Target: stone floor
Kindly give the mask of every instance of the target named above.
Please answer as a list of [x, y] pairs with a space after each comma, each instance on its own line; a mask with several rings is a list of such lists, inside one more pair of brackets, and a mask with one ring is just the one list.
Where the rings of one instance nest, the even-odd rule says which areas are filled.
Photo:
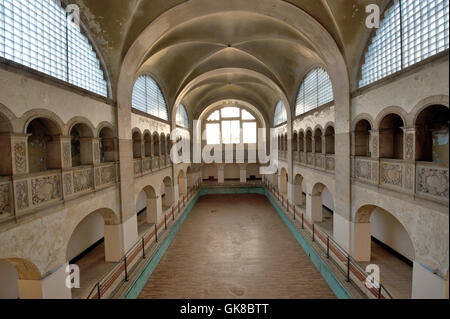
[[100, 279], [114, 267], [115, 263], [105, 263], [105, 253], [104, 242], [102, 242], [78, 261], [75, 264], [79, 266], [80, 270], [80, 289], [72, 288], [72, 299], [83, 299], [87, 297], [91, 290]]
[[244, 195], [211, 195], [200, 198], [181, 228], [171, 245], [141, 292], [140, 298], [308, 298], [335, 298], [333, 293], [272, 206], [264, 196], [250, 194]]

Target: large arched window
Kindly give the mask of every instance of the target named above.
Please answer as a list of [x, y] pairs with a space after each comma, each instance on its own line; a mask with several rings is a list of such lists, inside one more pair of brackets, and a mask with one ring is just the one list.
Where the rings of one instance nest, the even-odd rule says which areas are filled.
[[333, 91], [331, 82], [330, 78], [328, 74], [324, 69], [320, 68], [315, 68], [307, 74], [302, 83], [299, 90], [296, 102], [295, 117], [333, 101], [334, 99]]
[[287, 121], [287, 114], [286, 109], [284, 103], [280, 100], [276, 106], [274, 116], [274, 125], [275, 127]]
[[71, 20], [66, 18], [66, 12], [59, 1], [54, 0], [26, 1], [0, 0], [0, 57], [10, 60], [95, 93], [106, 97], [108, 93], [107, 84], [96, 53], [87, 38], [81, 31], [80, 27]]
[[392, 6], [388, 9], [366, 52], [364, 63], [361, 69], [361, 78], [358, 87], [363, 87], [432, 56], [449, 48], [449, 0], [443, 0], [400, 0], [393, 2]]
[[150, 76], [145, 75], [139, 77], [136, 81], [134, 87], [132, 97], [132, 107], [147, 113], [151, 115], [164, 120], [168, 121], [168, 112], [166, 102], [159, 86]]
[[213, 145], [224, 144], [237, 144], [241, 143], [246, 144], [257, 144], [257, 129], [258, 127], [256, 117], [248, 111], [242, 108], [235, 106], [228, 107], [227, 106], [213, 112], [208, 116], [206, 126], [206, 136], [207, 144]]
[[185, 108], [181, 103], [178, 107], [176, 117], [176, 125], [185, 128], [189, 128], [189, 121], [186, 109]]

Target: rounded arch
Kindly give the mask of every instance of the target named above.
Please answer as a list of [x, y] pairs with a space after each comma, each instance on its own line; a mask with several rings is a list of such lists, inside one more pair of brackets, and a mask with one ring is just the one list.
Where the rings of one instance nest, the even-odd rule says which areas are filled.
[[47, 110], [41, 109], [34, 109], [27, 112], [21, 117], [24, 121], [23, 133], [26, 134], [28, 129], [31, 122], [38, 119], [43, 119], [47, 123], [49, 123], [49, 129], [51, 134], [55, 135], [59, 135], [65, 132], [65, 126], [63, 121], [53, 112]]
[[383, 109], [377, 116], [374, 122], [373, 130], [374, 129], [379, 129], [382, 122], [384, 118], [390, 114], [395, 114], [399, 116], [402, 120], [405, 126], [406, 124], [407, 112], [402, 108], [398, 106], [388, 106], [390, 107], [383, 108]]
[[162, 206], [163, 210], [170, 208], [173, 204], [175, 200], [173, 188], [173, 184], [172, 179], [170, 176], [165, 176], [167, 177], [164, 177], [161, 183], [161, 188], [160, 192], [162, 199]]
[[184, 169], [180, 169], [178, 173], [177, 179], [178, 187], [179, 197], [181, 197], [187, 193], [187, 188], [186, 175], [183, 170]]
[[67, 124], [67, 135], [70, 135], [74, 127], [78, 125], [80, 126], [83, 125], [84, 129], [83, 128], [83, 133], [84, 137], [93, 137], [98, 135], [96, 133], [97, 131], [95, 127], [90, 120], [82, 116], [76, 116], [69, 120]]
[[294, 204], [299, 206], [303, 206], [306, 205], [306, 197], [303, 190], [304, 188], [304, 179], [303, 175], [299, 174], [297, 174], [293, 180], [294, 194], [293, 199], [294, 197]]
[[367, 113], [362, 113], [355, 117], [352, 121], [352, 131], [353, 133], [356, 129], [356, 127], [360, 121], [364, 120], [368, 122], [370, 125], [371, 129], [377, 127], [375, 126], [374, 125], [374, 121], [371, 115]]
[[[158, 80], [156, 75], [147, 70], [146, 72], [138, 72], [134, 78], [133, 85], [129, 102], [132, 107], [154, 116], [164, 121], [169, 121], [171, 110], [168, 102], [166, 90], [162, 81]], [[150, 104], [152, 101], [158, 101], [157, 110], [154, 110], [155, 105]], [[148, 94], [153, 94], [157, 96], [148, 96]], [[151, 107], [151, 111], [147, 110]]]
[[9, 258], [0, 258], [0, 281], [2, 284], [0, 291], [0, 299], [42, 299], [42, 292], [34, 287], [29, 287], [28, 283], [38, 283], [42, 279], [41, 274], [38, 268], [34, 263], [27, 259], [18, 257], [13, 257]]
[[14, 130], [12, 122], [16, 119], [14, 115], [8, 108], [4, 106], [0, 102], [0, 133], [12, 133]]
[[102, 122], [98, 124], [94, 135], [99, 136], [100, 132], [104, 129], [107, 128], [111, 131], [112, 135], [112, 136], [110, 137], [115, 138], [117, 137], [117, 133], [116, 129], [112, 123], [106, 121], [102, 121]]
[[280, 182], [279, 189], [282, 194], [287, 194], [288, 188], [288, 184], [289, 180], [288, 173], [286, 169], [287, 168], [282, 167], [280, 171]]
[[[401, 248], [400, 253], [412, 261], [415, 259], [417, 253], [416, 248], [416, 244], [410, 230], [401, 218], [394, 213], [378, 205], [368, 203], [354, 209], [355, 236], [354, 240], [355, 256], [359, 261], [371, 261], [371, 244], [373, 231], [376, 231], [379, 226], [372, 230], [373, 223], [380, 223], [385, 217], [389, 218], [389, 223], [391, 235], [401, 239], [402, 247], [399, 247], [395, 242], [387, 243], [389, 242], [384, 243], [389, 246], [393, 245], [392, 249], [396, 250]], [[383, 241], [382, 237], [377, 239]], [[377, 213], [374, 218], [375, 211]], [[403, 231], [405, 235], [401, 235]]]
[[409, 114], [406, 122], [407, 126], [411, 127], [415, 125], [416, 125], [417, 119], [422, 112], [423, 111], [430, 106], [435, 105], [442, 105], [448, 108], [449, 108], [449, 96], [443, 95], [437, 95], [435, 96], [431, 96], [426, 98], [422, 100], [418, 103], [416, 105]]

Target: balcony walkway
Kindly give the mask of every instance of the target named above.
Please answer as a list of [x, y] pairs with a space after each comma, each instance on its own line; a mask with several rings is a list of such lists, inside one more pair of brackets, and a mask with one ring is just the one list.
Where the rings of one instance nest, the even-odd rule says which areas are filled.
[[285, 298], [335, 298], [332, 291], [266, 198], [262, 196], [253, 194], [237, 195], [210, 195], [200, 198], [164, 256], [141, 292], [140, 298]]

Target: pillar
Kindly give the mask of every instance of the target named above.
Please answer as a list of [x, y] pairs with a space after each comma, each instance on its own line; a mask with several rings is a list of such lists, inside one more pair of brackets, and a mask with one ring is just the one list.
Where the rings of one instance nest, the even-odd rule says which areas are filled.
[[223, 165], [218, 165], [218, 182], [219, 184], [223, 184], [224, 182], [224, 172], [225, 166]]
[[446, 298], [446, 280], [435, 274], [429, 266], [424, 263], [420, 262], [416, 260], [413, 263], [412, 294], [412, 299], [442, 299]]
[[18, 279], [18, 287], [20, 299], [72, 299], [71, 289], [67, 288], [66, 283], [66, 279], [69, 274], [65, 272], [67, 264], [63, 264], [58, 268], [44, 278], [42, 279]]
[[356, 261], [363, 262], [371, 262], [371, 227], [370, 223], [366, 223], [352, 222], [351, 226], [352, 228], [352, 253], [353, 257]]
[[313, 223], [320, 222], [322, 222], [322, 199], [321, 195], [314, 195], [308, 192], [307, 191], [306, 198], [306, 216], [308, 220], [309, 221]]
[[247, 173], [246, 166], [244, 165], [239, 165], [240, 167], [240, 182], [242, 183], [246, 183], [247, 181]]

